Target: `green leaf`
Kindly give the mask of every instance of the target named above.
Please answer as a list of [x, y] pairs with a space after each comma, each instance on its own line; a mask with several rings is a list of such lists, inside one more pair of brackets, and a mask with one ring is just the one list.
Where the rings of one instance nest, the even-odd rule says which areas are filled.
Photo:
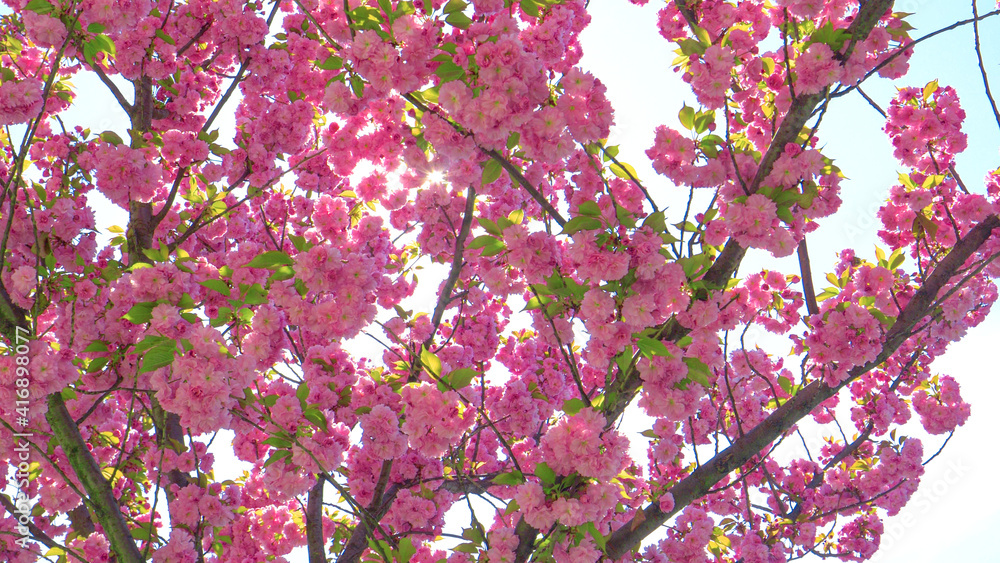
[[452, 371], [448, 377], [451, 387], [455, 389], [460, 389], [469, 385], [471, 381], [480, 375], [479, 371], [469, 368], [461, 368]]
[[490, 239], [482, 248], [482, 256], [492, 256], [498, 254], [507, 248], [504, 242], [498, 239], [492, 237], [488, 237]]
[[562, 410], [568, 415], [574, 415], [578, 413], [585, 407], [586, 407], [586, 403], [581, 399], [577, 398], [573, 398], [568, 400], [564, 402], [562, 406]]
[[511, 486], [520, 484], [525, 482], [523, 474], [519, 471], [514, 471], [512, 472], [498, 475], [492, 479], [493, 484]]
[[297, 235], [289, 235], [289, 239], [293, 244], [296, 249], [300, 252], [305, 252], [311, 249], [314, 245], [306, 240], [305, 237]]
[[417, 551], [412, 542], [412, 538], [406, 537], [399, 541], [399, 547], [397, 551], [398, 556], [397, 561], [401, 563], [406, 563], [410, 561]]
[[224, 281], [216, 279], [210, 279], [199, 282], [202, 286], [217, 292], [228, 298], [230, 294], [230, 288]]
[[786, 206], [777, 207], [776, 212], [777, 216], [783, 221], [788, 224], [794, 223], [794, 217], [790, 210], [790, 208]]
[[585, 201], [579, 205], [578, 212], [580, 215], [584, 215], [588, 216], [597, 217], [601, 215], [601, 210], [597, 203], [592, 201]]
[[280, 450], [271, 455], [264, 464], [263, 467], [267, 467], [275, 463], [280, 460], [290, 457], [292, 454], [290, 450], [284, 449], [285, 450]]
[[246, 289], [246, 294], [243, 299], [243, 304], [252, 305], [263, 304], [268, 302], [267, 293], [259, 283], [255, 283]]
[[134, 539], [142, 541], [149, 541], [153, 536], [152, 522], [139, 522], [139, 526], [130, 530], [130, 534]]
[[118, 134], [112, 131], [105, 131], [99, 135], [99, 138], [106, 142], [116, 146], [123, 144], [124, 141], [122, 139]]
[[521, 8], [524, 13], [530, 17], [535, 18], [539, 17], [539, 8], [538, 3], [534, 0], [521, 0], [519, 3]]
[[364, 86], [364, 81], [360, 76], [356, 75], [352, 75], [349, 80], [352, 92], [354, 93], [356, 97], [360, 98], [363, 96]]
[[471, 241], [467, 247], [468, 249], [472, 250], [486, 247], [495, 241], [499, 241], [494, 236], [488, 235], [482, 235], [477, 237], [476, 237]]
[[792, 390], [793, 384], [791, 380], [784, 376], [778, 376], [778, 383], [781, 388], [785, 393], [790, 395]]
[[888, 260], [888, 269], [893, 270], [897, 269], [905, 260], [905, 256], [900, 249], [896, 249], [890, 256]]
[[158, 346], [151, 349], [143, 356], [142, 363], [138, 373], [146, 373], [169, 365], [174, 361], [175, 355], [175, 343], [171, 342], [169, 346]]
[[303, 417], [314, 424], [317, 427], [325, 430], [328, 426], [328, 422], [324, 414], [319, 410], [315, 408], [303, 410]]
[[451, 14], [464, 11], [468, 5], [464, 0], [449, 0], [442, 10], [444, 14]]
[[439, 358], [432, 352], [425, 348], [421, 350], [420, 359], [421, 363], [428, 372], [437, 377], [441, 375], [442, 364]]
[[520, 138], [520, 132], [514, 131], [508, 137], [506, 145], [507, 149], [512, 150], [519, 144]]
[[933, 94], [933, 93], [937, 91], [939, 87], [938, 80], [933, 80], [924, 87], [922, 91], [922, 98], [926, 103]]
[[173, 340], [165, 336], [153, 335], [147, 335], [141, 341], [136, 344], [132, 351], [136, 354], [140, 354], [155, 347], [164, 346], [169, 342], [172, 344]]
[[441, 63], [434, 72], [440, 78], [442, 83], [448, 82], [460, 79], [465, 76], [465, 70], [450, 60]]
[[916, 185], [913, 181], [908, 174], [898, 173], [898, 178], [903, 186], [911, 190], [916, 189]]
[[31, 0], [23, 9], [43, 15], [51, 13], [54, 9], [54, 5], [45, 0]]
[[305, 297], [308, 292], [309, 294], [309, 289], [306, 285], [306, 282], [297, 279], [295, 282], [295, 292], [299, 294], [299, 297]]
[[616, 217], [620, 225], [633, 230], [636, 226], [635, 215], [624, 207], [616, 204]]
[[594, 217], [586, 216], [581, 215], [573, 218], [564, 225], [562, 232], [562, 234], [572, 235], [582, 230], [594, 230], [603, 228], [603, 223], [598, 219]]
[[606, 546], [607, 540], [597, 529], [593, 522], [587, 522], [580, 527], [589, 534], [593, 539], [598, 548], [603, 550]]
[[337, 70], [343, 67], [343, 62], [341, 58], [336, 56], [331, 55], [326, 58], [322, 63], [315, 63], [317, 67], [322, 70]]
[[101, 370], [108, 362], [109, 357], [104, 356], [95, 358], [87, 364], [87, 373], [94, 373]]
[[712, 375], [710, 370], [707, 365], [703, 363], [700, 359], [693, 357], [685, 357], [683, 360], [688, 367], [688, 372], [687, 377], [693, 381], [700, 384], [706, 389], [710, 387], [709, 379]]
[[103, 341], [93, 341], [82, 351], [85, 353], [92, 352], [108, 352], [109, 348], [107, 343]]
[[232, 308], [225, 306], [219, 308], [217, 317], [210, 319], [210, 325], [213, 327], [218, 327], [223, 325], [229, 322], [232, 318], [233, 313]]
[[446, 22], [455, 27], [461, 29], [467, 29], [471, 25], [472, 21], [468, 16], [460, 12], [455, 12], [447, 16], [445, 20]]
[[891, 328], [894, 324], [896, 319], [885, 314], [873, 306], [869, 306], [868, 309], [869, 313], [879, 321], [883, 325], [887, 328]]
[[293, 445], [292, 441], [282, 437], [273, 435], [263, 441], [264, 444], [270, 445], [280, 449], [285, 449], [289, 448]]
[[91, 33], [101, 33], [107, 28], [102, 24], [94, 22], [87, 26], [87, 31]]
[[686, 103], [680, 111], [678, 115], [680, 123], [684, 128], [688, 129], [692, 129], [694, 124], [695, 110], [694, 108], [686, 106]]
[[114, 44], [107, 36], [100, 34], [95, 36], [84, 44], [84, 54], [85, 58], [88, 62], [92, 63], [95, 55], [99, 52], [103, 52], [109, 54], [110, 56], [114, 56], [116, 51]]
[[669, 350], [664, 343], [658, 340], [647, 337], [643, 337], [638, 340], [637, 345], [644, 355], [648, 357], [654, 356], [673, 357]]
[[144, 303], [139, 303], [130, 308], [130, 309], [122, 318], [131, 322], [134, 324], [144, 324], [150, 321], [152, 317], [151, 312], [157, 303], [146, 302]]
[[245, 267], [254, 268], [275, 269], [280, 266], [289, 266], [294, 264], [292, 258], [282, 251], [266, 251], [256, 257]]
[[306, 382], [301, 382], [298, 386], [296, 390], [296, 396], [300, 402], [304, 403], [307, 399], [309, 394], [309, 390], [308, 386]]
[[830, 298], [835, 297], [839, 294], [839, 290], [832, 288], [826, 288], [823, 292], [816, 296], [817, 301], [823, 301]]
[[556, 477], [555, 472], [544, 462], [542, 462], [535, 465], [535, 474], [544, 484], [549, 485], [554, 484]]
[[281, 281], [289, 279], [294, 278], [295, 272], [293, 268], [289, 266], [279, 266], [274, 272], [269, 279], [273, 281]]
[[486, 230], [487, 232], [496, 236], [502, 236], [502, 231], [496, 223], [488, 219], [482, 218], [481, 217], [476, 219], [480, 226]]
[[632, 166], [626, 163], [621, 163], [621, 165], [617, 164], [612, 164], [610, 167], [611, 172], [616, 176], [622, 179], [630, 180], [632, 178], [637, 178], [638, 174]]
[[694, 129], [696, 133], [701, 134], [708, 130], [709, 126], [715, 122], [715, 116], [714, 111], [707, 111], [699, 114], [694, 123]]
[[482, 183], [484, 186], [492, 183], [497, 180], [501, 176], [503, 168], [499, 161], [492, 159], [485, 164], [482, 175]]
[[712, 45], [712, 42], [708, 32], [705, 28], [700, 27], [696, 25], [691, 25], [692, 28], [696, 36], [699, 40], [703, 46], [708, 47]]
[[155, 36], [159, 38], [169, 45], [174, 45], [176, 44], [175, 40], [161, 29], [155, 29]]
[[552, 297], [541, 295], [531, 298], [526, 305], [524, 310], [533, 310], [538, 309], [554, 301]]
[[646, 226], [650, 228], [655, 232], [660, 233], [666, 231], [665, 214], [661, 211], [649, 215], [643, 222], [643, 226]]

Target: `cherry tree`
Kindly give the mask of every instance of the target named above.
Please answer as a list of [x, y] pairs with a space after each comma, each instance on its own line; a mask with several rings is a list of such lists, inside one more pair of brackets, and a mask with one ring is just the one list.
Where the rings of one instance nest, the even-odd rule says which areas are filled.
[[[663, 4], [656, 26], [678, 54], [672, 64], [694, 91], [698, 107], [678, 106], [681, 129], [660, 126], [646, 154], [660, 177], [645, 183], [608, 140], [615, 116], [601, 81], [581, 67], [579, 35], [590, 19], [585, 0], [5, 0], [0, 73], [0, 333], [0, 443], [8, 485], [0, 500], [0, 558], [6, 561], [286, 562], [297, 547], [311, 562], [739, 561], [771, 563], [815, 555], [859, 562], [877, 551], [884, 525], [916, 492], [925, 464], [970, 413], [954, 377], [934, 371], [931, 363], [990, 312], [1000, 271], [1000, 172], [964, 183], [954, 162], [968, 142], [955, 89], [937, 82], [904, 88], [882, 111], [901, 174], [878, 213], [878, 251], [843, 249], [833, 272], [812, 273], [806, 238], [841, 207], [843, 172], [822, 150], [823, 116], [872, 77], [902, 78], [922, 39], [890, 0], [677, 0]], [[126, 132], [73, 127], [61, 117], [78, 99], [72, 78], [96, 75], [130, 122]], [[798, 258], [795, 268], [738, 271], [750, 255]], [[236, 479], [216, 478], [220, 448], [252, 468]], [[974, 27], [980, 68], [979, 22], [999, 12], [980, 13], [974, 3], [969, 18], [943, 28]], [[123, 226], [103, 221], [110, 207], [128, 218]], [[921, 431], [898, 431], [913, 418]], [[808, 444], [802, 428], [824, 438]]]

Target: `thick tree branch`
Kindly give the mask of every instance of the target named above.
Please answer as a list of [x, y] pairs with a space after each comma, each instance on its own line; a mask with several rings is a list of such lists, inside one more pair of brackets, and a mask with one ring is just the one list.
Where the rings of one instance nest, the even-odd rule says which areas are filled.
[[515, 552], [514, 563], [523, 563], [528, 560], [534, 549], [534, 544], [538, 534], [538, 530], [526, 523], [522, 516], [515, 528], [515, 533], [518, 538], [518, 545]]
[[815, 408], [853, 380], [884, 362], [912, 335], [912, 330], [920, 320], [926, 316], [938, 293], [951, 279], [955, 272], [988, 240], [993, 230], [1000, 227], [1000, 219], [995, 215], [990, 215], [975, 227], [955, 245], [909, 302], [886, 336], [882, 350], [873, 361], [850, 369], [849, 377], [836, 387], [829, 387], [821, 380], [813, 381], [773, 412], [761, 423], [670, 489], [676, 505], [669, 513], [661, 511], [658, 503], [652, 503], [642, 511], [642, 515], [612, 533], [607, 543], [606, 554], [612, 559], [617, 559], [636, 546], [649, 534], [690, 503], [708, 493], [715, 484], [751, 459]]
[[135, 543], [109, 483], [104, 477], [98, 464], [90, 452], [64, 402], [60, 393], [53, 393], [47, 398], [48, 408], [46, 419], [51, 427], [55, 438], [62, 447], [72, 468], [87, 494], [91, 512], [103, 528], [112, 550], [118, 557], [119, 563], [139, 563], [144, 560]]
[[[785, 150], [785, 146], [796, 139], [815, 108], [820, 102], [826, 99], [829, 89], [815, 94], [801, 95], [793, 100], [792, 104], [772, 138], [768, 149], [762, 157], [755, 176], [747, 187], [748, 194], [756, 193], [772, 170], [775, 162]], [[723, 287], [738, 268], [747, 250], [734, 239], [730, 239], [702, 279], [712, 286]], [[625, 374], [619, 373], [615, 380], [615, 388], [605, 395], [614, 398], [605, 410], [609, 424], [613, 424], [631, 401], [641, 385], [641, 380], [634, 369], [635, 362]], [[862, 6], [849, 30], [854, 38], [862, 39], [867, 36], [884, 13], [891, 8], [893, 0], [871, 0]], [[661, 328], [660, 335], [661, 340], [677, 340], [690, 332], [672, 319]], [[685, 6], [685, 2], [677, 2], [679, 7]]]
[[323, 513], [323, 489], [326, 481], [322, 476], [318, 476], [315, 484], [309, 492], [305, 517], [306, 523], [307, 544], [309, 563], [326, 563], [325, 544], [322, 519]]
[[367, 547], [367, 539], [370, 531], [376, 527], [391, 503], [392, 498], [383, 498], [386, 487], [391, 474], [392, 460], [387, 460], [382, 463], [381, 472], [371, 502], [364, 512], [359, 515], [359, 519], [343, 551], [338, 559], [338, 563], [357, 563]]

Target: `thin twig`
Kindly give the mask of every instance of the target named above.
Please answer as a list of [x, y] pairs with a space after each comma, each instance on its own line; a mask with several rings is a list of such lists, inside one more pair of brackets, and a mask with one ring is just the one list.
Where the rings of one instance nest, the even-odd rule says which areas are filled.
[[998, 111], [996, 102], [992, 94], [982, 56], [979, 28], [978, 22], [979, 20], [977, 5], [977, 0], [972, 0], [973, 24], [975, 47], [980, 72], [984, 85], [986, 95], [989, 101], [996, 121], [1000, 128], [1000, 111]]
[[805, 236], [798, 244], [797, 252], [807, 310], [811, 316], [819, 313], [819, 310], [812, 278], [810, 261]]
[[471, 229], [474, 212], [476, 193], [474, 187], [470, 185], [467, 192], [463, 221], [459, 231], [456, 235], [455, 248], [452, 263], [451, 270], [437, 301], [431, 322], [433, 329], [424, 343], [424, 347], [428, 349], [442, 320], [445, 310], [452, 300], [452, 293], [461, 274], [464, 258], [465, 242]]

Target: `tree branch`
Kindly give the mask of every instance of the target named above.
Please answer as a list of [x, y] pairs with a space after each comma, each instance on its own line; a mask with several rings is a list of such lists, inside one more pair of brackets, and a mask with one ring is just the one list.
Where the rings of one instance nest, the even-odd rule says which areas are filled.
[[[792, 105], [782, 121], [759, 165], [756, 174], [746, 190], [750, 194], [756, 193], [773, 168], [774, 163], [785, 150], [785, 146], [796, 139], [817, 105], [827, 98], [829, 87], [818, 93], [799, 96], [793, 100]], [[747, 250], [734, 239], [729, 239], [722, 251], [702, 278], [711, 285], [723, 287], [738, 268]], [[606, 410], [609, 424], [613, 424], [631, 401], [641, 385], [641, 380], [631, 366], [627, 373], [617, 375], [616, 382], [619, 388], [605, 395], [616, 397]], [[849, 28], [853, 38], [865, 38], [883, 14], [891, 8], [893, 0], [870, 0], [861, 7], [857, 16]], [[676, 340], [690, 332], [672, 318], [660, 328], [661, 340]], [[683, 4], [677, 1], [679, 7]]]
[[829, 387], [821, 380], [815, 380], [771, 413], [765, 420], [708, 462], [692, 472], [669, 491], [675, 500], [675, 507], [668, 512], [661, 511], [658, 503], [652, 503], [642, 510], [642, 514], [612, 533], [606, 545], [606, 555], [612, 559], [618, 559], [687, 505], [706, 494], [717, 483], [734, 470], [743, 465], [815, 408], [853, 380], [884, 362], [912, 335], [912, 328], [927, 314], [939, 291], [947, 284], [954, 274], [988, 239], [995, 228], [1000, 228], [1000, 219], [995, 215], [989, 215], [957, 243], [917, 291], [886, 336], [882, 350], [874, 360], [849, 370], [849, 377], [835, 387]]
[[450, 273], [444, 284], [433, 313], [431, 324], [433, 328], [430, 334], [424, 343], [424, 347], [429, 347], [442, 320], [445, 310], [452, 300], [452, 293], [459, 278], [464, 261], [465, 242], [471, 229], [472, 220], [474, 216], [474, 212], [476, 193], [475, 189], [470, 185], [467, 191], [465, 208], [462, 223], [456, 236], [455, 247]]
[[133, 111], [133, 105], [126, 100], [118, 87], [110, 79], [97, 63], [96, 64], [91, 66], [103, 84], [104, 83], [111, 92], [121, 107], [125, 110], [126, 114], [131, 115]]
[[[499, 163], [511, 176], [517, 183], [521, 185], [552, 219], [556, 221], [561, 228], [567, 222], [561, 215], [541, 193], [541, 192], [530, 183], [520, 170], [496, 150], [484, 148], [478, 145], [477, 146], [481, 152]], [[402, 94], [403, 98], [422, 111], [436, 113], [425, 104], [411, 94]], [[462, 130], [450, 120], [446, 119], [449, 124], [462, 134], [468, 135], [468, 132]]]
[[309, 492], [306, 513], [306, 529], [309, 563], [326, 563], [325, 544], [322, 521], [323, 491], [325, 480], [322, 476], [318, 476], [315, 484]]
[[[33, 538], [49, 548], [58, 547], [62, 547], [50, 537], [42, 530], [29, 520], [27, 524], [28, 529]], [[0, 493], [0, 503], [13, 518], [18, 519], [19, 512], [12, 501], [7, 495]]]
[[1000, 128], [1000, 111], [998, 111], [996, 102], [992, 94], [983, 60], [981, 48], [979, 28], [978, 22], [979, 18], [976, 0], [972, 0], [973, 22], [975, 49], [981, 76], [983, 81], [986, 95], [989, 101], [996, 121]]
[[367, 547], [367, 538], [371, 529], [375, 527], [388, 508], [389, 500], [382, 497], [391, 474], [392, 460], [385, 460], [382, 465], [380, 475], [371, 501], [365, 512], [359, 515], [359, 520], [352, 533], [344, 550], [338, 558], [336, 563], [357, 563]]
[[119, 563], [143, 563], [142, 556], [134, 542], [130, 531], [109, 483], [102, 474], [100, 467], [90, 452], [64, 402], [60, 393], [52, 393], [47, 398], [48, 408], [46, 419], [51, 427], [56, 440], [62, 447], [76, 475], [87, 494], [91, 512], [103, 528], [113, 553], [117, 554]]
[[803, 290], [807, 306], [807, 310], [810, 315], [815, 315], [819, 313], [818, 305], [814, 288], [808, 251], [805, 236], [798, 244], [797, 254], [802, 278]]

